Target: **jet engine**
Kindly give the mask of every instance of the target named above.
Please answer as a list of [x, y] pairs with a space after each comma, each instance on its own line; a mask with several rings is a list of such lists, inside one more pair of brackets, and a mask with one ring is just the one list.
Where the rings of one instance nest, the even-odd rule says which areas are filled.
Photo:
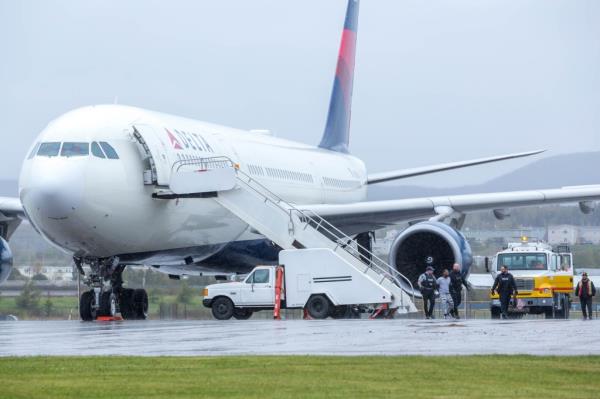
[[[411, 226], [399, 234], [392, 244], [389, 256], [389, 263], [410, 280], [414, 288], [414, 295], [421, 297], [417, 285], [418, 278], [425, 270], [427, 266], [433, 266], [435, 276], [439, 277], [444, 269], [451, 270], [454, 263], [459, 263], [462, 267], [461, 271], [463, 279], [467, 279], [472, 262], [472, 254], [470, 246], [463, 234], [446, 224], [434, 221], [426, 221]], [[410, 293], [412, 289], [407, 282], [402, 281], [403, 288]]]
[[0, 284], [7, 280], [10, 274], [12, 269], [13, 261], [12, 253], [9, 246], [7, 242], [4, 238], [0, 237]]

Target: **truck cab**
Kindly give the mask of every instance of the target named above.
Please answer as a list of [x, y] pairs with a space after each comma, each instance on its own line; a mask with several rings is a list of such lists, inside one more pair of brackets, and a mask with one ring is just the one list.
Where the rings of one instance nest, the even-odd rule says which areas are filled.
[[[257, 266], [253, 271], [240, 281], [216, 284], [211, 285], [205, 288], [203, 294], [203, 305], [213, 309], [213, 314], [218, 319], [228, 315], [237, 319], [246, 319], [250, 317], [254, 311], [273, 308], [275, 297], [275, 266]], [[234, 309], [229, 309], [230, 307], [227, 300], [231, 301]]]
[[[509, 316], [519, 318], [526, 314], [544, 314], [548, 318], [568, 318], [570, 306], [570, 294], [573, 288], [573, 270], [572, 254], [567, 246], [560, 246], [554, 249], [551, 245], [540, 241], [530, 242], [527, 237], [522, 237], [521, 242], [517, 243], [509, 243], [505, 249], [497, 253], [492, 263], [492, 272], [494, 276], [499, 273], [502, 266], [507, 266], [510, 273], [514, 276], [518, 292], [512, 307], [509, 308]], [[498, 318], [500, 314], [500, 304], [498, 294], [490, 295], [491, 302], [490, 306], [492, 318]]]

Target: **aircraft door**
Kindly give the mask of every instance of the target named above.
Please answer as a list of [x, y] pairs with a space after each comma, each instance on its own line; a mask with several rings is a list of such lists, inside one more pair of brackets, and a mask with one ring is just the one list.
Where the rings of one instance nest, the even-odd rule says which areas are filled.
[[163, 137], [158, 133], [153, 126], [137, 124], [133, 126], [134, 132], [133, 134], [137, 142], [141, 154], [146, 164], [144, 174], [144, 184], [153, 184], [161, 186], [169, 186], [172, 164], [169, 158], [168, 145]]

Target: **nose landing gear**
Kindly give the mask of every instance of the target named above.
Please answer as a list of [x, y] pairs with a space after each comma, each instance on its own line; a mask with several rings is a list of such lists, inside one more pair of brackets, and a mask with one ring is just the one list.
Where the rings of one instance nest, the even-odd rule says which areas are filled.
[[[74, 260], [80, 274], [85, 275], [84, 282], [90, 289], [82, 294], [79, 301], [79, 310], [81, 321], [93, 321], [100, 317], [117, 317], [119, 313], [123, 319], [135, 319], [142, 320], [147, 318], [148, 312], [148, 295], [144, 289], [123, 288], [122, 273], [126, 265], [121, 265], [116, 257], [103, 259], [89, 258], [76, 258]], [[90, 267], [90, 272], [86, 277], [83, 267], [84, 263]]]

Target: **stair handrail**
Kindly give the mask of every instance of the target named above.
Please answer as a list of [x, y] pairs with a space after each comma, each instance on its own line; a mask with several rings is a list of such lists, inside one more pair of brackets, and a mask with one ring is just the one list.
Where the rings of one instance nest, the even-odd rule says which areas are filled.
[[[235, 163], [232, 159], [226, 156], [216, 156], [214, 157], [182, 159], [173, 163], [171, 170], [176, 172], [180, 171], [182, 167], [189, 166], [199, 166], [204, 170], [208, 170], [210, 165], [218, 165], [221, 167], [231, 167], [235, 169], [236, 175], [245, 177], [247, 181], [242, 180], [238, 176], [238, 180], [242, 182], [248, 187], [261, 196], [269, 200], [280, 209], [289, 214], [291, 219], [292, 213], [296, 213], [301, 221], [307, 225], [313, 223], [313, 227], [319, 232], [323, 230], [329, 234], [328, 239], [337, 244], [336, 249], [341, 248], [355, 258], [363, 263], [368, 259], [369, 263], [366, 266], [375, 270], [396, 284], [399, 288], [403, 289], [400, 279], [404, 280], [410, 287], [410, 294], [414, 304], [414, 287], [411, 281], [401, 273], [368, 249], [361, 245], [345, 233], [312, 210], [308, 209], [302, 210], [280, 197], [258, 181], [240, 169], [239, 164]], [[354, 243], [358, 249], [363, 250], [362, 254], [354, 250], [350, 243]], [[255, 188], [251, 183], [256, 184], [262, 191]], [[404, 301], [401, 297], [401, 306], [404, 306]], [[312, 217], [307, 214], [309, 212], [314, 216]], [[280, 204], [284, 203], [285, 207]]]

